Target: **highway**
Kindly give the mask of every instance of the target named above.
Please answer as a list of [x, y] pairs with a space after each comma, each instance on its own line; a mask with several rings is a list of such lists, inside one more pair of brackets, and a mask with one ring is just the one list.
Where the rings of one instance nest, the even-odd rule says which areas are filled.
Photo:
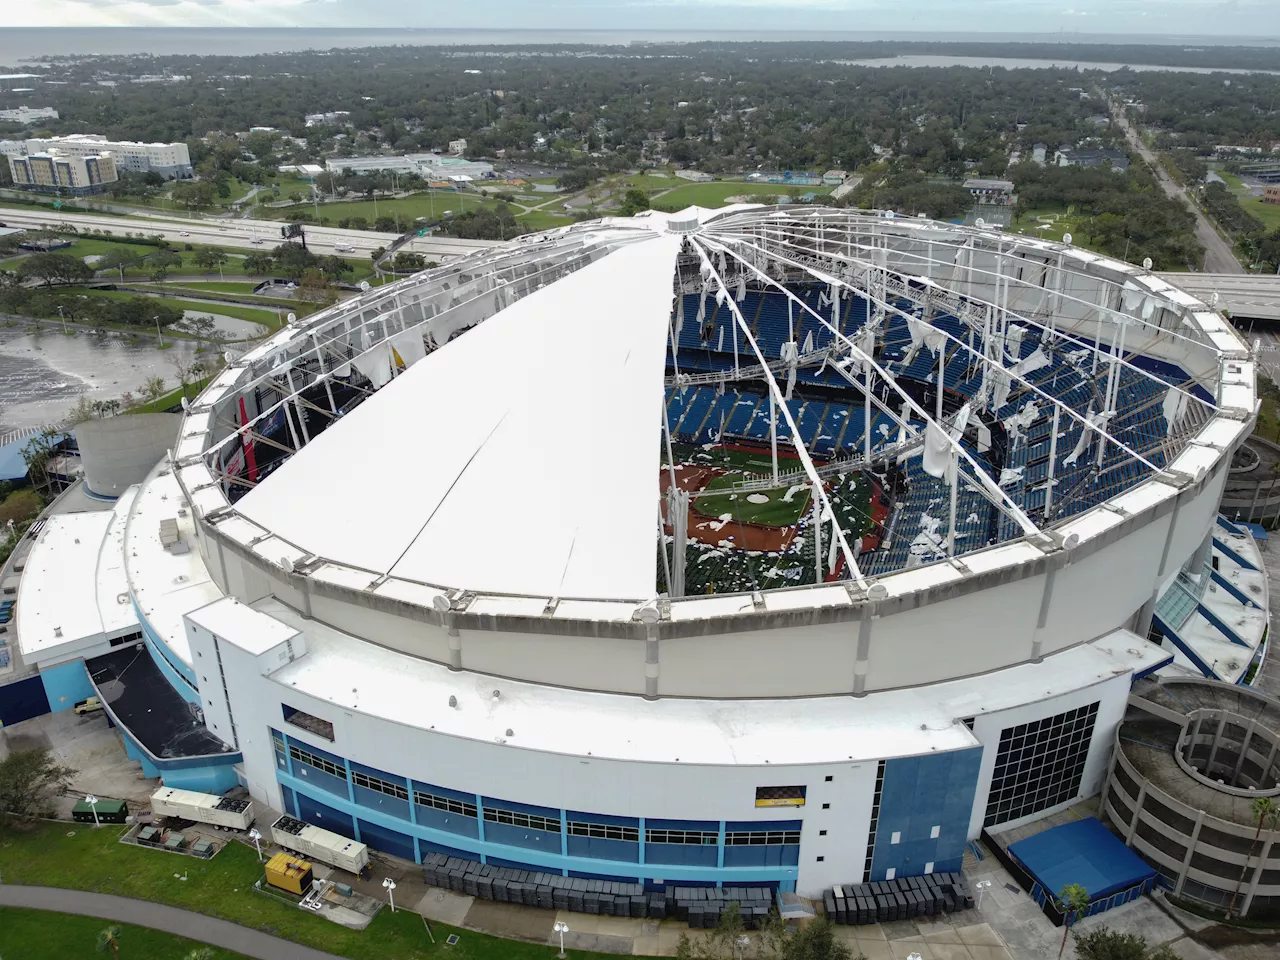
[[[13, 208], [0, 206], [0, 221], [12, 227], [35, 228], [45, 225], [70, 224], [82, 230], [93, 229], [110, 230], [117, 235], [129, 232], [163, 236], [174, 244], [184, 242], [250, 250], [259, 249], [268, 250], [281, 242], [282, 221], [239, 219], [220, 221], [152, 218], [141, 219]], [[344, 254], [351, 257], [367, 257], [375, 248], [388, 246], [399, 236], [395, 234], [304, 225], [307, 247], [318, 254], [334, 254], [338, 246], [351, 247]], [[482, 249], [501, 245], [500, 241], [470, 240], [442, 237], [413, 238], [403, 249], [421, 254], [431, 260], [444, 261]]]
[[1218, 294], [1217, 308], [1228, 311], [1237, 320], [1249, 320], [1280, 321], [1280, 276], [1268, 274], [1248, 274], [1238, 273], [1224, 274], [1171, 272], [1159, 274], [1162, 278], [1212, 305], [1213, 294]]
[[1196, 236], [1206, 252], [1202, 267], [1207, 273], [1230, 274], [1244, 274], [1244, 269], [1235, 255], [1231, 245], [1220, 236], [1196, 203], [1188, 197], [1183, 187], [1172, 180], [1163, 166], [1147, 147], [1125, 117], [1121, 106], [1112, 104], [1112, 115], [1124, 132], [1130, 145], [1144, 160], [1154, 172], [1166, 194], [1182, 203], [1194, 213], [1196, 220]]

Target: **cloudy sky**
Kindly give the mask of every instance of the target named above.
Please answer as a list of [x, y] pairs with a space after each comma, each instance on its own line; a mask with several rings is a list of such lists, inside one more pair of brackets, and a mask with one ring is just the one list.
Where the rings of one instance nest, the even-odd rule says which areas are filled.
[[1096, 34], [1154, 34], [1250, 36], [1280, 35], [1279, 0], [611, 0], [490, 0], [476, 4], [450, 4], [424, 0], [0, 0], [4, 23], [13, 26], [70, 26], [397, 27], [607, 29], [712, 29], [729, 23], [738, 30], [940, 31], [1052, 33], [1062, 31]]

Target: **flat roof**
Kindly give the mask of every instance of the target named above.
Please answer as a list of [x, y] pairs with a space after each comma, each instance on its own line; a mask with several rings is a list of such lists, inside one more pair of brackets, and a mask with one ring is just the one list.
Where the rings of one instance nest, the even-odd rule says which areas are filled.
[[[222, 592], [212, 580], [199, 552], [191, 510], [186, 507], [179, 484], [167, 464], [162, 461], [139, 487], [130, 511], [123, 553], [134, 599], [153, 630], [165, 643], [173, 654], [189, 665], [192, 660], [182, 615], [222, 597]], [[180, 538], [189, 548], [186, 553], [175, 554], [165, 549], [159, 538], [159, 523], [165, 519], [176, 519]]]
[[227, 755], [235, 752], [205, 727], [196, 710], [170, 683], [147, 650], [136, 645], [127, 645], [85, 662], [91, 679], [106, 709], [152, 757], [160, 760]]
[[264, 653], [298, 635], [298, 630], [276, 619], [265, 617], [233, 596], [226, 596], [186, 615], [188, 620], [207, 629], [217, 636], [254, 655]]
[[1102, 899], [1154, 877], [1157, 872], [1092, 816], [1052, 828], [1009, 845], [1009, 853], [1023, 864], [1045, 890], [1052, 894], [1073, 883], [1085, 887], [1092, 901]]
[[16, 628], [23, 657], [38, 660], [58, 647], [120, 634], [137, 626], [137, 619], [129, 598], [127, 577], [124, 568], [124, 525], [132, 497], [127, 491], [112, 510], [61, 514], [48, 517], [26, 559], [20, 583], [16, 613]]
[[1052, 656], [988, 675], [923, 687], [871, 693], [864, 697], [821, 697], [790, 700], [710, 700], [667, 698], [651, 701], [635, 696], [582, 691], [459, 672], [364, 641], [314, 621], [268, 596], [251, 606], [304, 632], [308, 652], [270, 675], [276, 683], [351, 711], [448, 736], [490, 742], [502, 738], [510, 746], [560, 754], [632, 761], [739, 766], [857, 761], [976, 747], [978, 741], [958, 719], [1053, 697], [1168, 659], [1165, 652], [1123, 630]]

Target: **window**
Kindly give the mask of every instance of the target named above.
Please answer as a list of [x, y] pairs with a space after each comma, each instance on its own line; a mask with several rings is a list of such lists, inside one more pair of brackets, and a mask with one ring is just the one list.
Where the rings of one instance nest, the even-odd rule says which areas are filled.
[[546, 832], [560, 833], [561, 829], [561, 822], [557, 819], [552, 819], [541, 816], [506, 810], [499, 808], [491, 808], [485, 807], [484, 812], [485, 821], [511, 825]]
[[937, 839], [940, 835], [940, 825], [935, 825], [931, 827], [930, 836], [931, 839]]
[[346, 771], [344, 767], [301, 748], [294, 744], [289, 743], [289, 753], [293, 760], [303, 763], [341, 779], [346, 779]]
[[830, 803], [823, 803], [821, 809], [826, 810], [830, 809]]
[[639, 842], [639, 832], [638, 827], [571, 821], [567, 824], [569, 835], [631, 842]]
[[354, 785], [362, 787], [402, 800], [408, 800], [409, 794], [406, 785], [392, 781], [387, 781], [378, 777], [352, 770], [352, 780]]
[[759, 831], [726, 833], [725, 840], [726, 846], [785, 845], [800, 843], [800, 830], [786, 830], [784, 831]]
[[755, 807], [787, 806], [805, 806], [806, 786], [801, 785], [797, 786], [780, 786], [756, 787]]
[[901, 842], [901, 831], [894, 831], [891, 833], [890, 844], [895, 846]]
[[143, 640], [143, 635], [141, 631], [137, 631], [118, 637], [109, 640], [109, 647], [118, 647], [133, 642], [139, 642]]
[[472, 818], [477, 818], [477, 804], [422, 792], [414, 791], [414, 801], [421, 805], [439, 810]]
[[825, 858], [824, 856], [817, 856], [816, 859], [817, 862], [824, 862]]
[[885, 775], [885, 761], [881, 760], [878, 764], [873, 796], [873, 801], [869, 825], [869, 831], [864, 864], [863, 883], [870, 882], [873, 863], [876, 836]]
[[887, 882], [894, 879], [896, 875], [896, 868], [891, 867], [887, 869], [885, 878]]
[[927, 875], [932, 874], [934, 870], [935, 864], [932, 860], [926, 863], [924, 869], [924, 874]]
[[1075, 798], [1078, 793], [1091, 742], [1099, 703], [1095, 703], [1036, 721], [1007, 728], [1001, 734], [983, 826], [990, 826], [1024, 817]]
[[285, 722], [316, 735], [333, 742], [335, 739], [334, 728], [332, 723], [286, 705], [282, 704], [283, 718]]
[[831, 782], [833, 781], [833, 777], [832, 775], [828, 775], [826, 776], [825, 777], [825, 782]]
[[646, 829], [646, 842], [652, 844], [658, 843], [712, 846], [718, 845], [719, 839], [718, 832], [707, 831], [689, 830]]
[[824, 829], [819, 831], [819, 836], [826, 836], [828, 831]]

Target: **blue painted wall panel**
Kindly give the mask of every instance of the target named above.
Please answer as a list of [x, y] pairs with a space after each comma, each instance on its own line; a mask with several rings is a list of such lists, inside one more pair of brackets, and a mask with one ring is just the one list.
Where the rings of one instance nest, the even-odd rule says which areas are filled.
[[478, 839], [478, 823], [476, 818], [437, 809], [433, 807], [427, 807], [421, 804], [416, 804], [416, 819], [418, 824], [424, 826]]
[[[646, 843], [645, 858], [647, 864], [659, 864], [690, 865], [716, 867], [718, 862], [718, 847], [714, 845], [704, 846], [684, 844]], [[652, 825], [652, 821], [646, 820], [646, 825]]]
[[571, 822], [578, 822], [635, 827], [639, 827], [639, 818], [585, 812], [581, 811], [566, 810], [566, 819]]
[[86, 699], [94, 695], [94, 689], [82, 659], [42, 670], [39, 675], [44, 686], [50, 711], [55, 713], [73, 708], [76, 702]]
[[281, 785], [281, 789], [283, 808], [283, 812], [292, 816], [296, 816], [296, 809], [294, 793], [291, 788]]
[[410, 861], [416, 860], [414, 845], [412, 837], [383, 827], [360, 818], [359, 825], [361, 840], [370, 847]]
[[356, 803], [362, 806], [378, 810], [389, 816], [393, 816], [406, 821], [410, 819], [409, 802], [355, 784], [352, 789]]
[[[561, 836], [559, 832], [554, 833], [485, 820], [485, 841], [509, 846], [540, 850], [556, 854], [561, 854]], [[558, 811], [554, 811], [555, 817], [558, 821]]]
[[165, 786], [175, 788], [217, 795], [221, 795], [238, 785], [238, 776], [233, 766], [229, 764], [199, 768], [161, 771], [161, 778]]
[[794, 866], [798, 864], [799, 845], [785, 844], [746, 846], [725, 846], [723, 866], [728, 867], [763, 866]]
[[51, 711], [45, 686], [38, 675], [20, 681], [0, 686], [0, 725], [13, 725], [32, 718], [44, 715]]
[[318, 789], [346, 798], [348, 797], [348, 784], [346, 778], [339, 778], [296, 759], [292, 761], [294, 775]]
[[352, 817], [300, 791], [296, 791], [300, 818], [305, 821], [352, 839], [356, 836]]
[[424, 782], [411, 780], [413, 790], [473, 804], [477, 801], [475, 794], [448, 788]]
[[520, 803], [496, 798], [484, 797], [483, 804], [486, 809], [502, 809], [550, 818], [557, 820], [561, 819], [559, 809]]
[[442, 853], [447, 856], [479, 861], [480, 857], [478, 853], [461, 848], [453, 847], [425, 840], [419, 840], [419, 846], [423, 855], [430, 853]]
[[[981, 748], [975, 747], [967, 750], [886, 761], [871, 880], [884, 880], [889, 869], [893, 869], [896, 876], [922, 875], [930, 862], [934, 872], [957, 869], [963, 856], [981, 759]], [[936, 826], [939, 836], [931, 836]], [[895, 832], [899, 843], [892, 843]]]
[[574, 836], [567, 837], [567, 853], [571, 856], [576, 856], [630, 862], [639, 862], [639, 842], [634, 842], [601, 838]]

